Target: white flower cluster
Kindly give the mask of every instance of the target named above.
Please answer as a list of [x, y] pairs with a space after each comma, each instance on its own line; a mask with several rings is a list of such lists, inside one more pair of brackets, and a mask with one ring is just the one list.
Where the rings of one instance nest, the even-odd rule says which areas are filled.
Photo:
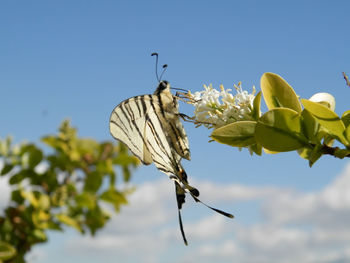
[[231, 94], [232, 89], [224, 89], [223, 85], [220, 85], [220, 91], [213, 89], [212, 85], [208, 86], [204, 85], [205, 90], [189, 95], [191, 102], [195, 107], [195, 122], [201, 125], [203, 125], [209, 128], [217, 128], [233, 122], [245, 120], [253, 120], [252, 115], [253, 103], [255, 91], [254, 86], [252, 94], [242, 90], [241, 83], [234, 85], [237, 93], [236, 95]]

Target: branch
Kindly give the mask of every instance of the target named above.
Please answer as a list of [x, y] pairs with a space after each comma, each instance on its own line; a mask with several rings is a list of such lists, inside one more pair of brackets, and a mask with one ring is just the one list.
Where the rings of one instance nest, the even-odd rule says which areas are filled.
[[350, 87], [350, 82], [348, 76], [344, 73], [346, 72], [342, 72], [344, 78], [346, 82], [346, 85]]
[[[338, 147], [331, 147], [325, 144], [323, 144], [322, 151], [323, 154], [334, 155], [332, 156], [336, 157], [335, 154], [336, 150], [337, 151], [341, 149]], [[347, 156], [343, 156], [346, 157], [350, 158], [350, 154], [345, 155]]]

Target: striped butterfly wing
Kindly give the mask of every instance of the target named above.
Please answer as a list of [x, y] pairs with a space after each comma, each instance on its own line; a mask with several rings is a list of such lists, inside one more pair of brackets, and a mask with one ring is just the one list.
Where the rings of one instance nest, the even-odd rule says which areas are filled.
[[146, 114], [147, 110], [145, 100], [146, 95], [144, 96], [138, 96], [130, 98], [122, 102], [114, 108], [111, 114], [109, 123], [111, 135], [116, 139], [124, 143], [135, 156], [138, 157], [143, 164], [148, 165], [152, 163], [153, 161], [149, 151], [146, 145], [146, 139], [144, 135], [146, 127]]
[[162, 93], [158, 95], [149, 95], [137, 96], [126, 100], [119, 104], [112, 112], [110, 119], [110, 131], [113, 137], [127, 145], [131, 152], [140, 159], [143, 164], [148, 165], [154, 162], [157, 167], [164, 172], [173, 173], [177, 172], [175, 168], [180, 161], [182, 157], [189, 159], [190, 157], [188, 146], [188, 140], [182, 124], [179, 119], [178, 114], [177, 107], [172, 107], [174, 102], [170, 91], [171, 100], [170, 102], [168, 94], [164, 97]]

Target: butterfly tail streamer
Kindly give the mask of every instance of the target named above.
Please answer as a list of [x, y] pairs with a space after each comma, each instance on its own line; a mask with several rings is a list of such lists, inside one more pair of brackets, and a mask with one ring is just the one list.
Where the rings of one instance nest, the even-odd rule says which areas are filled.
[[199, 199], [198, 200], [199, 192], [196, 188], [195, 188], [191, 186], [187, 183], [187, 180], [182, 180], [182, 182], [187, 193], [188, 192], [190, 194], [195, 201], [201, 203], [210, 209], [225, 216], [229, 218], [233, 218], [235, 217], [231, 214], [218, 209], [210, 206], [203, 202]]
[[180, 186], [181, 185], [183, 185], [183, 190], [190, 194], [195, 201], [200, 203], [204, 205], [210, 209], [229, 218], [234, 218], [234, 215], [231, 214], [216, 208], [210, 206], [203, 202], [198, 198], [199, 194], [199, 191], [195, 188], [191, 186], [187, 183], [187, 180], [181, 180], [181, 184], [180, 181], [177, 177], [171, 176], [170, 179], [171, 179]]
[[212, 210], [225, 216], [229, 218], [233, 218], [235, 217], [231, 214], [226, 212], [210, 206], [200, 200], [190, 192], [191, 195], [193, 199], [197, 202], [199, 202], [207, 207]]
[[186, 203], [185, 202], [185, 192], [182, 188], [180, 184], [178, 182], [174, 181], [175, 185], [175, 189], [176, 197], [178, 208], [178, 214], [180, 230], [185, 244], [187, 247], [188, 243], [185, 234], [182, 221], [181, 212], [182, 204]]
[[185, 245], [187, 246], [188, 244], [185, 234], [183, 227], [183, 225], [181, 215], [180, 208], [178, 211], [179, 223], [180, 229], [183, 239]]

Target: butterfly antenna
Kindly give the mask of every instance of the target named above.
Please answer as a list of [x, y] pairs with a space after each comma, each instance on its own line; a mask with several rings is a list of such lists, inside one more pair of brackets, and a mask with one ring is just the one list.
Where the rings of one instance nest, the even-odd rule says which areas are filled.
[[158, 82], [160, 82], [160, 79], [158, 75], [158, 53], [155, 52], [150, 55], [152, 56], [156, 56], [156, 63], [155, 67], [156, 75]]
[[160, 81], [162, 78], [162, 77], [168, 66], [167, 64], [164, 64], [162, 68], [163, 68], [163, 70], [160, 76]]
[[170, 87], [170, 89], [177, 90], [185, 92], [188, 92], [188, 90], [182, 89], [180, 88]]

